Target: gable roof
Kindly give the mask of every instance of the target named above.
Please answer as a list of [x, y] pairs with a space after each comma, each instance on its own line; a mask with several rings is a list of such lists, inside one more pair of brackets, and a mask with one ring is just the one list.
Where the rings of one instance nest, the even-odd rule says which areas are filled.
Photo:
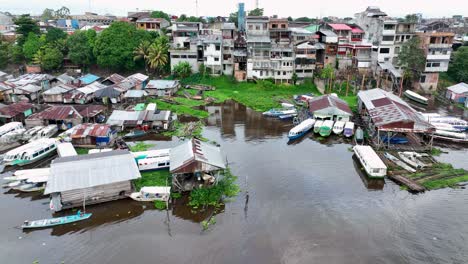
[[330, 23], [332, 24], [327, 24], [334, 30], [341, 30], [348, 31], [352, 30], [352, 28], [345, 24], [336, 24]]
[[57, 158], [51, 163], [50, 174], [44, 194], [67, 191], [92, 187], [127, 181], [140, 178], [141, 176], [133, 156], [128, 150], [117, 150], [115, 151], [103, 152], [94, 154], [82, 155]]
[[95, 93], [95, 97], [98, 98], [105, 98], [103, 97], [115, 98], [119, 97], [122, 92], [118, 90], [112, 85], [102, 89], [96, 91]]
[[100, 80], [100, 77], [92, 74], [87, 74], [83, 76], [78, 79], [82, 82], [80, 83], [87, 85], [92, 83], [98, 80], [99, 78]]
[[48, 108], [42, 111], [43, 112], [36, 113], [28, 117], [27, 119], [31, 119], [31, 120], [35, 119], [52, 120], [62, 120], [71, 118], [82, 117], [76, 109], [72, 106], [59, 105], [55, 105]]
[[25, 102], [19, 102], [0, 108], [0, 117], [4, 117], [9, 118], [13, 117], [19, 114], [23, 114], [26, 110], [32, 109], [33, 105], [29, 103]]
[[331, 95], [322, 95], [324, 96], [317, 97], [310, 100], [309, 101], [309, 110], [311, 113], [325, 109], [332, 107], [344, 112], [349, 113], [347, 114], [352, 115], [352, 112], [347, 103], [344, 101], [335, 96]]
[[459, 94], [468, 93], [468, 84], [462, 82], [455, 85], [448, 87], [447, 90], [449, 90], [454, 93]]
[[95, 137], [105, 137], [110, 133], [111, 129], [110, 125], [102, 124], [94, 124], [89, 123], [85, 124], [80, 124], [74, 127], [72, 131], [70, 137], [73, 138], [71, 139], [76, 138]]
[[[198, 171], [205, 170], [222, 169], [226, 168], [224, 160], [223, 155], [220, 148], [193, 138], [178, 146], [170, 150], [170, 161], [171, 159], [170, 168], [171, 172], [177, 171], [183, 168], [192, 164], [192, 171]], [[198, 162], [198, 164], [193, 165], [193, 162]]]
[[47, 90], [48, 91], [43, 92], [43, 95], [55, 95], [64, 94], [72, 90], [76, 89], [76, 87], [66, 84], [61, 84], [59, 85]]
[[179, 81], [177, 80], [151, 80], [147, 85], [145, 89], [168, 89], [177, 87], [179, 85]]
[[105, 81], [109, 81], [113, 83], [114, 84], [118, 83], [124, 80], [125, 78], [125, 77], [116, 73], [115, 73], [111, 75], [102, 81], [102, 83], [107, 82]]

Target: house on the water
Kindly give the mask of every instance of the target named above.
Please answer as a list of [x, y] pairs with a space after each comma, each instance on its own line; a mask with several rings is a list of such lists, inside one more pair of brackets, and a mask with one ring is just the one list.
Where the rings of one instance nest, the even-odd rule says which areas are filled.
[[464, 104], [468, 97], [468, 84], [462, 82], [455, 85], [448, 87], [446, 93], [446, 98], [453, 102], [457, 103], [461, 103]]
[[95, 124], [87, 123], [85, 124], [80, 124], [74, 127], [71, 132], [70, 135], [71, 140], [74, 146], [90, 147], [103, 146], [107, 146], [111, 144], [115, 138], [116, 133], [112, 130], [110, 126], [105, 124]]
[[363, 120], [367, 125], [371, 136], [376, 137], [378, 146], [384, 141], [390, 144], [393, 138], [402, 136], [407, 137], [418, 138], [411, 135], [418, 134], [431, 135], [435, 130], [434, 126], [425, 121], [420, 114], [399, 97], [390, 92], [378, 88], [358, 92], [358, 110]]
[[314, 118], [319, 119], [325, 120], [344, 121], [350, 121], [353, 114], [348, 104], [344, 101], [340, 99], [335, 95], [324, 95], [312, 99], [308, 101], [309, 111], [312, 114]]
[[105, 110], [105, 107], [100, 105], [78, 105], [74, 106], [68, 105], [54, 105], [40, 112], [33, 114], [26, 119], [25, 120], [25, 127], [30, 128], [36, 126], [43, 126], [55, 124], [62, 130], [66, 130], [84, 122], [94, 122], [97, 116]]
[[134, 158], [132, 154], [126, 150], [111, 151], [93, 154], [65, 157], [55, 159], [51, 164], [49, 177], [44, 194], [51, 194], [51, 206], [55, 212], [64, 209], [83, 206], [83, 201], [87, 205], [101, 203], [126, 198], [132, 191], [132, 185], [131, 181], [140, 178], [141, 176]]
[[171, 111], [163, 110], [158, 110], [156, 104], [152, 103], [147, 105], [146, 109], [139, 111], [132, 111], [114, 110], [107, 120], [107, 124], [119, 129], [123, 130], [127, 128], [132, 128], [146, 126], [151, 129], [164, 130], [168, 130], [171, 122], [172, 122], [172, 118]]
[[151, 80], [148, 84], [145, 89], [149, 94], [149, 95], [161, 97], [166, 96], [171, 96], [175, 94], [180, 88], [181, 86], [179, 81], [177, 80]]
[[172, 175], [172, 187], [179, 191], [190, 191], [196, 188], [213, 186], [218, 181], [226, 167], [225, 159], [219, 147], [201, 141], [197, 139], [192, 139], [170, 150], [170, 171]]
[[0, 123], [5, 124], [5, 123], [14, 122], [22, 122], [29, 116], [33, 114], [33, 112], [34, 108], [32, 104], [25, 102], [20, 102], [16, 103], [12, 103], [14, 104], [4, 106], [0, 108]]

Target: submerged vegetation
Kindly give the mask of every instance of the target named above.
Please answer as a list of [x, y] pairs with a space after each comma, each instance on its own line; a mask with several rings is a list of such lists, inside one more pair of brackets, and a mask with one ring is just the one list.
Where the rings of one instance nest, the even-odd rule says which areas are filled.
[[134, 145], [130, 146], [129, 145], [130, 151], [135, 152], [146, 151], [151, 148], [155, 146], [154, 144], [147, 144], [143, 142], [139, 142]]
[[133, 181], [136, 190], [139, 191], [142, 187], [149, 186], [169, 186], [171, 183], [171, 176], [169, 171], [167, 170], [159, 170], [155, 171], [141, 172], [141, 178], [137, 179]]
[[151, 103], [156, 103], [158, 107], [158, 109], [163, 110], [169, 110], [179, 115], [187, 115], [199, 118], [201, 119], [209, 116], [209, 113], [206, 111], [195, 109], [191, 107], [194, 107], [193, 100], [188, 99], [184, 100], [182, 100], [186, 98], [178, 98], [179, 103], [187, 103], [187, 105], [185, 104], [173, 104], [163, 101], [159, 99], [149, 99], [148, 102]]
[[180, 138], [195, 137], [205, 142], [209, 140], [205, 138], [202, 135], [204, 125], [201, 121], [195, 122], [183, 123], [176, 121], [174, 121], [172, 125], [173, 126], [171, 131], [167, 131], [162, 134], [165, 136], [175, 136]]
[[89, 149], [85, 148], [76, 147], [75, 149], [78, 155], [87, 155], [89, 151]]
[[232, 174], [228, 168], [224, 173], [224, 175], [218, 182], [215, 186], [208, 188], [202, 188], [196, 189], [191, 192], [189, 197], [189, 201], [188, 205], [196, 209], [207, 206], [213, 206], [218, 207], [222, 205], [223, 199], [235, 197], [240, 192], [240, 188], [236, 183], [237, 177]]
[[420, 184], [429, 190], [439, 189], [449, 187], [456, 187], [458, 183], [468, 181], [468, 171], [461, 169], [455, 169], [452, 165], [444, 163], [436, 163], [431, 167], [426, 169], [415, 173], [409, 174], [408, 177]]

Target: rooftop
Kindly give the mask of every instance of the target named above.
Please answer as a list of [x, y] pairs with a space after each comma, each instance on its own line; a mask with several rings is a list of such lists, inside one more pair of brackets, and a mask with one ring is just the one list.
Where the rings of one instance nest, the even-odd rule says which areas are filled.
[[72, 132], [71, 133], [71, 138], [84, 138], [89, 136], [92, 137], [106, 137], [110, 133], [111, 129], [110, 125], [102, 124], [92, 124], [88, 123], [86, 124], [80, 124], [74, 127]]
[[87, 85], [92, 83], [98, 80], [99, 78], [100, 80], [100, 77], [92, 74], [86, 74], [86, 75], [79, 78], [79, 79], [83, 84]]
[[4, 117], [9, 118], [16, 116], [16, 115], [24, 113], [25, 111], [33, 108], [33, 105], [29, 103], [25, 102], [20, 102], [16, 103], [0, 108], [0, 117]]
[[[195, 171], [209, 170], [214, 168], [221, 169], [226, 168], [225, 161], [220, 148], [215, 146], [208, 143], [203, 142], [197, 139], [191, 139], [180, 145], [176, 147], [171, 149], [170, 154], [170, 172], [177, 171], [186, 167], [190, 166], [192, 168], [187, 168], [188, 170]], [[194, 162], [198, 162], [198, 165], [193, 165]], [[203, 164], [206, 164], [210, 166], [204, 166]]]
[[352, 28], [345, 24], [328, 24], [333, 30], [337, 30], [348, 31], [352, 30]]
[[449, 90], [454, 93], [459, 94], [468, 93], [468, 84], [462, 82], [455, 85], [448, 87], [447, 90]]
[[165, 89], [174, 88], [178, 86], [180, 84], [178, 80], [152, 80], [147, 84], [146, 89]]
[[335, 108], [348, 114], [352, 116], [352, 112], [347, 103], [344, 101], [335, 96], [331, 95], [323, 95], [323, 96], [313, 98], [313, 99], [309, 100], [309, 110], [311, 113], [325, 109], [330, 108]]

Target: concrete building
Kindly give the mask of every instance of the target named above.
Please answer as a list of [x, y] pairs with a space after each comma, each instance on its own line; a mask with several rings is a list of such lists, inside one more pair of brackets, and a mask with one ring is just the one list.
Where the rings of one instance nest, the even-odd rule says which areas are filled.
[[246, 30], [247, 52], [247, 79], [267, 79], [275, 77], [272, 69], [277, 67], [271, 63], [270, 58], [271, 45], [269, 29], [269, 18], [264, 16], [260, 17], [250, 16], [246, 18]]
[[6, 13], [2, 12], [0, 12], [0, 31], [6, 31], [13, 30], [14, 23], [13, 22], [13, 17], [10, 15]]
[[162, 18], [140, 18], [135, 22], [138, 29], [140, 29], [148, 31], [154, 31], [161, 32], [161, 30], [170, 26], [170, 23], [166, 20]]

